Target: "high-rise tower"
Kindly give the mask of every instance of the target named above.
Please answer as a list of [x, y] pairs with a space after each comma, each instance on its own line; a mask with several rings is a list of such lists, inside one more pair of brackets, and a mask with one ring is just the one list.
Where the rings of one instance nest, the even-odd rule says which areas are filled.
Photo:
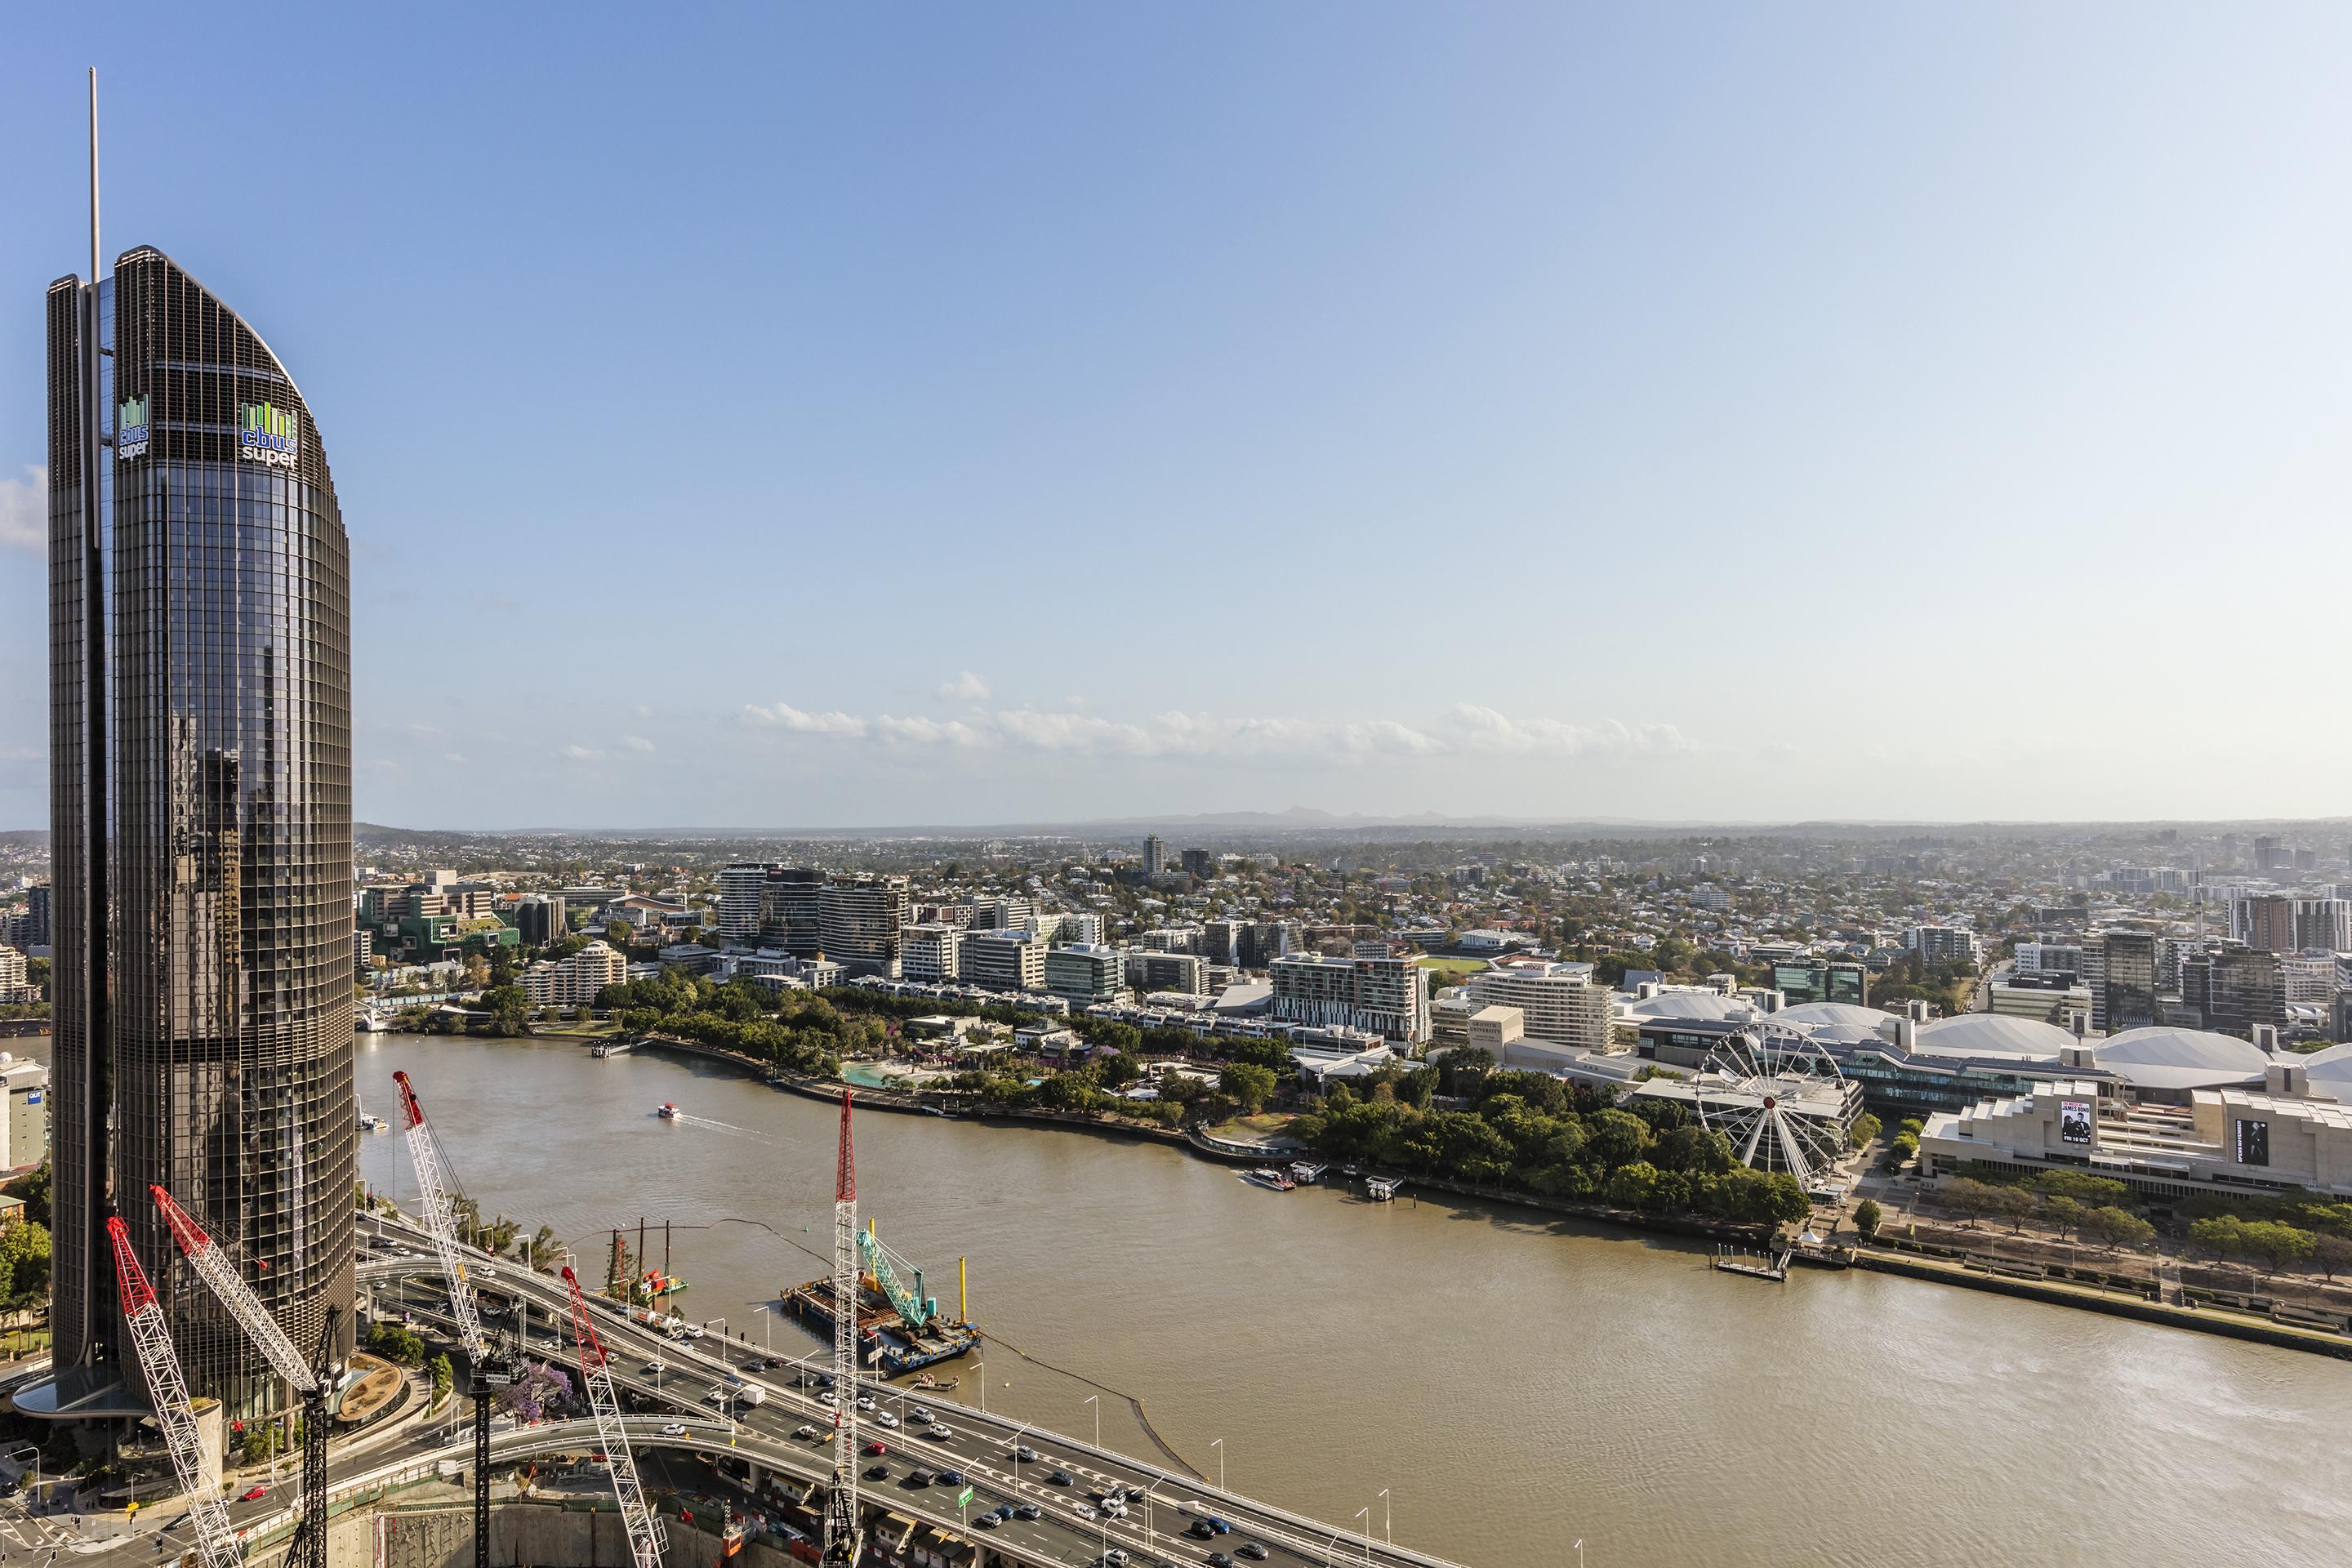
[[[298, 1345], [316, 1344], [330, 1304], [352, 1301], [357, 1134], [352, 1088], [349, 586], [346, 537], [323, 448], [306, 402], [277, 356], [243, 319], [162, 252], [143, 246], [121, 254], [107, 280], [61, 279], [48, 289], [51, 524], [51, 809], [55, 871], [55, 1404], [65, 1414], [129, 1372], [102, 1226], [118, 1212], [151, 1268], [175, 1256], [146, 1187], [158, 1183], [239, 1252], [249, 1283]], [[165, 1289], [192, 1393], [217, 1397], [237, 1416], [280, 1408], [284, 1394], [265, 1360], [205, 1290]]]

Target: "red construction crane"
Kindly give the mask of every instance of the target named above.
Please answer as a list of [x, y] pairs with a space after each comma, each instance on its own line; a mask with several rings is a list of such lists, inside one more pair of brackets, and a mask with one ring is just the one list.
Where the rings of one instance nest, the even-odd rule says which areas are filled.
[[561, 1272], [570, 1292], [572, 1319], [582, 1373], [605, 1455], [636, 1568], [659, 1568], [666, 1542], [664, 1528], [646, 1505], [608, 1366], [608, 1355], [595, 1333], [583, 1290], [572, 1268], [566, 1265]]
[[330, 1306], [323, 1324], [317, 1365], [308, 1363], [217, 1242], [158, 1184], [151, 1184], [151, 1194], [189, 1264], [280, 1375], [303, 1397], [304, 1419], [300, 1518], [289, 1556], [296, 1568], [326, 1568], [326, 1489], [327, 1399], [332, 1385], [331, 1356], [340, 1309]]
[[456, 1185], [434, 1133], [426, 1122], [407, 1073], [394, 1074], [402, 1101], [405, 1142], [419, 1184], [425, 1220], [449, 1288], [453, 1317], [470, 1365], [475, 1412], [475, 1510], [476, 1568], [488, 1568], [489, 1387], [511, 1380], [502, 1364], [495, 1366], [457, 1237]]
[[126, 1227], [120, 1216], [108, 1218], [107, 1227], [113, 1247], [122, 1310], [181, 1489], [186, 1496], [195, 1530], [197, 1549], [206, 1568], [237, 1568], [242, 1551], [220, 1493], [218, 1476], [207, 1472], [191, 1400], [161, 1305], [130, 1244]]

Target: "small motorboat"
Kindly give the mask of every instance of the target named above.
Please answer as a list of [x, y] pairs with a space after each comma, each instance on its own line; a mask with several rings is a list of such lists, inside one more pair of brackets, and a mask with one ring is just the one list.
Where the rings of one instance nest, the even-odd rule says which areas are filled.
[[657, 1108], [657, 1114], [661, 1119], [675, 1120], [681, 1114], [678, 1107], [673, 1102], [664, 1102]]
[[1285, 1192], [1295, 1190], [1297, 1184], [1286, 1174], [1276, 1169], [1269, 1167], [1262, 1167], [1251, 1171], [1244, 1179], [1254, 1184], [1272, 1190]]

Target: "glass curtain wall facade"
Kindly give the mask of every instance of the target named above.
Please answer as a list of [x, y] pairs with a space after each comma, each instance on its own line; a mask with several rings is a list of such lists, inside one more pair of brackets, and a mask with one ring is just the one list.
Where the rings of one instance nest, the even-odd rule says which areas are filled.
[[[348, 555], [332, 480], [305, 401], [276, 357], [245, 321], [160, 251], [142, 247], [121, 255], [100, 298], [110, 305], [111, 384], [101, 395], [102, 637], [88, 637], [94, 607], [71, 563], [89, 558], [77, 505], [52, 503], [53, 704], [55, 840], [90, 846], [70, 873], [58, 864], [59, 904], [110, 911], [110, 931], [55, 948], [60, 995], [98, 981], [97, 1025], [86, 1003], [58, 1047], [58, 1363], [121, 1361], [126, 1344], [99, 1226], [119, 1212], [151, 1271], [165, 1274], [174, 1333], [192, 1389], [243, 1416], [281, 1409], [285, 1394], [263, 1359], [178, 1258], [146, 1187], [161, 1184], [240, 1255], [246, 1277], [298, 1346], [316, 1351], [330, 1303], [343, 1307], [338, 1354], [351, 1347], [357, 1129], [352, 1082], [352, 1013]], [[71, 279], [51, 290], [52, 456], [58, 450], [58, 385], [82, 374], [59, 353], [56, 301]], [[77, 1049], [86, 1070], [62, 1070]]]

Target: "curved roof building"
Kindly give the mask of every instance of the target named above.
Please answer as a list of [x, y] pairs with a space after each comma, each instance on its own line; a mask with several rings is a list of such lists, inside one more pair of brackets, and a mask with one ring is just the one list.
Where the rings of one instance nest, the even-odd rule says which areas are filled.
[[1915, 1037], [1916, 1050], [1934, 1054], [1990, 1059], [2001, 1058], [2057, 1062], [2065, 1047], [2083, 1043], [2067, 1030], [2038, 1019], [1988, 1013], [1972, 1013], [1948, 1016], [1918, 1026]]
[[2352, 1043], [2336, 1045], [2301, 1058], [2313, 1089], [2352, 1104]]
[[1630, 1019], [1686, 1019], [1713, 1022], [1745, 1019], [1757, 1012], [1752, 1003], [1742, 997], [1726, 995], [1711, 990], [1692, 988], [1662, 991], [1651, 997], [1626, 1005], [1622, 1016]]
[[2180, 1090], [2222, 1087], [2263, 1079], [2271, 1058], [2247, 1040], [2207, 1031], [2159, 1026], [2132, 1029], [2092, 1042], [2094, 1060], [2139, 1089]]
[[1817, 1037], [1843, 1040], [1878, 1038], [1881, 1028], [1894, 1022], [1896, 1016], [1882, 1010], [1844, 1003], [1822, 1001], [1800, 1004], [1783, 1008], [1769, 1016], [1777, 1023], [1807, 1026]]
[[[119, 1211], [149, 1269], [161, 1274], [173, 1247], [145, 1190], [160, 1184], [243, 1258], [248, 1283], [298, 1346], [316, 1346], [336, 1305], [341, 1353], [351, 1346], [357, 1134], [352, 1083], [349, 574], [345, 530], [321, 440], [305, 400], [283, 364], [243, 318], [158, 249], [127, 250], [104, 282], [63, 279], [49, 289], [52, 823], [62, 927], [55, 933], [56, 1032], [54, 1349], [58, 1408], [105, 1400], [128, 1363], [103, 1219]], [[203, 1290], [171, 1292], [171, 1325], [192, 1392], [247, 1418], [285, 1407], [288, 1391], [235, 1322]]]

